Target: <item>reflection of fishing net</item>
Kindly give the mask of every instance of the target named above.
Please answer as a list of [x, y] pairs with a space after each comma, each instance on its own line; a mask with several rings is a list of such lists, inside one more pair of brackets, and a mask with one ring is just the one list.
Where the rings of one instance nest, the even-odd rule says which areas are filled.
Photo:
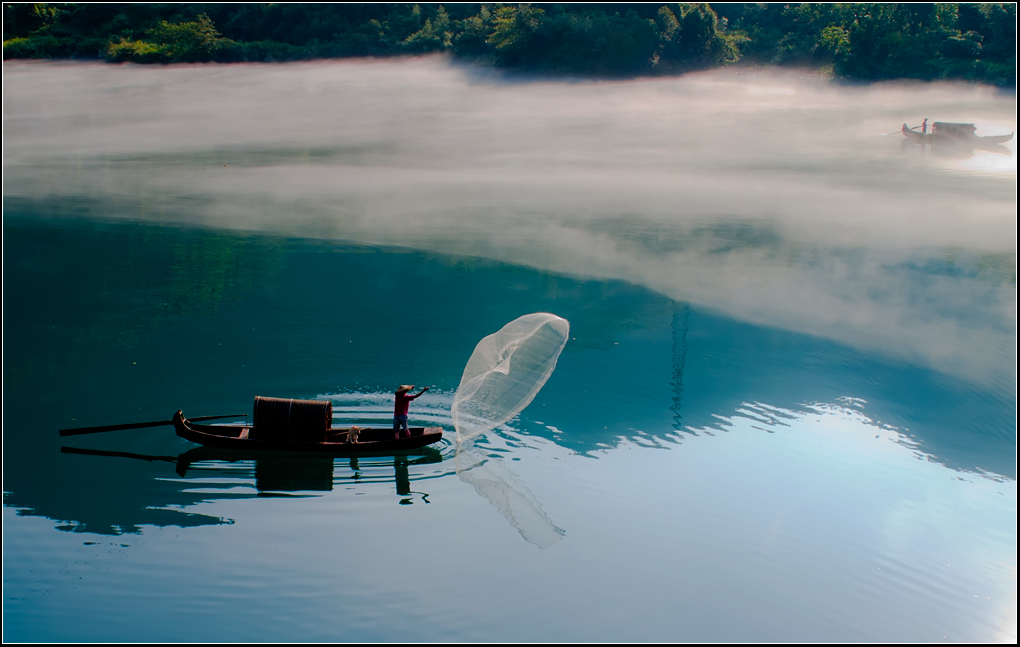
[[472, 485], [478, 493], [489, 500], [521, 535], [524, 539], [542, 549], [547, 548], [563, 538], [565, 531], [554, 524], [545, 513], [536, 497], [524, 484], [517, 475], [512, 472], [501, 459], [487, 460], [469, 452], [467, 455], [457, 457], [459, 464], [468, 460], [477, 463], [467, 468], [462, 468], [458, 464], [458, 476], [464, 481]]
[[466, 441], [508, 421], [528, 406], [547, 381], [555, 368], [557, 360], [569, 337], [569, 324], [565, 319], [549, 313], [533, 313], [514, 320], [497, 332], [482, 339], [477, 345], [466, 366], [452, 406], [453, 421], [460, 441]]

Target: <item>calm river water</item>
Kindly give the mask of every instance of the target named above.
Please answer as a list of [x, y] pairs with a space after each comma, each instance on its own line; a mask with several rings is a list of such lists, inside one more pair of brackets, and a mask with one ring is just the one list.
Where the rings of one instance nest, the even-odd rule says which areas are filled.
[[[3, 632], [5, 641], [129, 642], [366, 641], [1016, 641], [1016, 160], [1014, 143], [968, 152], [909, 148], [894, 131], [924, 119], [975, 123], [981, 136], [1015, 131], [1016, 96], [977, 86], [943, 84], [846, 87], [799, 73], [742, 70], [628, 82], [565, 82], [507, 77], [428, 58], [284, 65], [135, 66], [4, 61], [3, 364]], [[393, 389], [403, 382], [433, 387], [411, 406], [411, 423], [443, 425], [447, 439], [418, 454], [357, 459], [272, 455], [252, 461], [204, 450], [164, 427], [60, 439], [59, 428], [165, 419], [180, 407], [189, 415], [250, 413], [254, 395], [332, 399], [337, 423], [389, 424]], [[532, 311], [569, 319], [572, 335], [547, 385], [518, 417], [462, 448], [456, 442], [449, 409], [465, 364], [479, 339]]]

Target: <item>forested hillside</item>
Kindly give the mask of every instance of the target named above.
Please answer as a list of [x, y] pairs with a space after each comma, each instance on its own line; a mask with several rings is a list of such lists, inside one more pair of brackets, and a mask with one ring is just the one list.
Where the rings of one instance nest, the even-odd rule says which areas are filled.
[[1016, 5], [1012, 3], [963, 4], [957, 3], [716, 4], [712, 3], [629, 4], [91, 4], [4, 4], [3, 58], [87, 58], [140, 63], [274, 61], [308, 60], [322, 58], [411, 55], [446, 52], [459, 59], [496, 67], [545, 74], [614, 77], [672, 74], [736, 63], [808, 66], [848, 79], [963, 79], [1016, 87]]

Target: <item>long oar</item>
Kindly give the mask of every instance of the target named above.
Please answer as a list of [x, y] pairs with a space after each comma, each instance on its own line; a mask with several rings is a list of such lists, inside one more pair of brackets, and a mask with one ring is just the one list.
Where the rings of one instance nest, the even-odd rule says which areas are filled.
[[[891, 133], [885, 134], [885, 136], [889, 136], [897, 134], [900, 134], [902, 131], [902, 129]], [[907, 129], [912, 131], [921, 126], [915, 126], [913, 127], [907, 127], [909, 128]]]
[[[99, 433], [113, 431], [169, 425], [173, 425], [173, 419], [165, 421], [157, 421], [90, 427], [67, 429], [63, 429], [59, 430], [59, 436], [66, 436]], [[190, 418], [188, 419], [193, 422], [227, 418], [247, 417], [247, 414], [233, 414], [231, 415], [210, 416]]]

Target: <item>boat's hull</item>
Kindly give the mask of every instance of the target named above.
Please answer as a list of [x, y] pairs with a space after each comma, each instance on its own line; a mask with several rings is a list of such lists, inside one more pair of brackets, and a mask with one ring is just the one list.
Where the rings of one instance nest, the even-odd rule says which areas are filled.
[[930, 141], [930, 135], [916, 132], [908, 128], [906, 124], [903, 124], [901, 131], [904, 136], [909, 140], [919, 143], [925, 143]]
[[1007, 135], [998, 135], [977, 137], [976, 139], [982, 144], [1001, 144], [1006, 143], [1012, 140], [1014, 136], [1014, 132]]
[[190, 441], [209, 447], [233, 450], [287, 452], [307, 452], [324, 453], [336, 456], [350, 456], [393, 453], [421, 448], [442, 440], [442, 429], [438, 427], [410, 427], [410, 438], [393, 439], [393, 429], [361, 429], [357, 443], [347, 443], [348, 429], [332, 429], [327, 436], [326, 442], [307, 442], [248, 438], [249, 425], [202, 425], [189, 422], [179, 410], [174, 416], [173, 421], [177, 435]]
[[931, 133], [919, 133], [911, 130], [904, 123], [900, 131], [908, 140], [915, 143], [942, 146], [951, 146], [969, 148], [986, 148], [1009, 142], [1014, 138], [1014, 132], [1007, 135], [977, 136], [970, 136], [956, 135], [939, 131]]

